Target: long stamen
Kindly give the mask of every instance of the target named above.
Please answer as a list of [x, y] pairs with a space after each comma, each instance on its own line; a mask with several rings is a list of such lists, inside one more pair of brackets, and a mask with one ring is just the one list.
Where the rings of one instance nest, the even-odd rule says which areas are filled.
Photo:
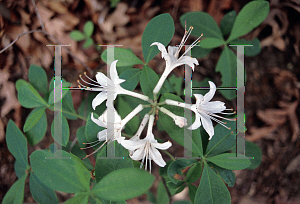
[[[223, 117], [215, 114], [213, 113], [211, 113], [209, 114], [215, 117], [216, 117], [230, 121], [236, 121], [236, 118], [232, 119]], [[223, 112], [222, 114], [224, 114]], [[226, 114], [226, 113], [225, 112], [225, 114]]]
[[94, 80], [89, 77], [88, 76], [85, 71], [84, 74], [84, 75], [90, 80], [96, 83], [98, 83], [98, 82]]
[[101, 87], [102, 89], [102, 86], [90, 83], [84, 80], [81, 76], [82, 75], [79, 75], [80, 79], [87, 84], [94, 86]]
[[96, 141], [87, 143], [81, 143], [84, 144], [93, 144], [99, 142], [97, 139]]
[[188, 52], [195, 46], [197, 46], [195, 45], [201, 41], [199, 39], [204, 35], [202, 34], [201, 33], [200, 37], [197, 38], [188, 48], [181, 57], [183, 56]]
[[82, 149], [87, 149], [95, 146], [99, 144], [100, 142], [101, 141], [97, 141], [99, 142], [91, 146], [83, 148], [79, 148]]
[[193, 28], [194, 27], [190, 26], [188, 31], [187, 32], [185, 28], [185, 33], [176, 52], [174, 56], [177, 58], [179, 54], [180, 51], [184, 45], [191, 33], [193, 29]]
[[104, 143], [93, 152], [91, 154], [87, 155], [82, 159], [80, 160], [83, 160], [92, 155], [98, 151], [100, 150], [98, 149], [101, 149], [104, 145], [105, 144], [107, 143], [107, 139]]
[[77, 83], [81, 85], [79, 86], [82, 86], [84, 88], [88, 88], [88, 87], [82, 84], [81, 84], [79, 80], [77, 80]]

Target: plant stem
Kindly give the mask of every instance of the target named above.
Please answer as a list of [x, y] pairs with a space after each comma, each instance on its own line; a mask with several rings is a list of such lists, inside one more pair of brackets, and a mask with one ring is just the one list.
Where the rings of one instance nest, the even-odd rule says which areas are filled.
[[176, 160], [168, 151], [164, 150], [161, 151], [165, 152], [174, 162]]
[[[86, 118], [82, 117], [82, 116], [77, 114], [77, 113], [67, 111], [62, 109], [61, 112], [64, 113], [71, 115], [75, 117], [77, 117], [85, 121], [86, 121]], [[48, 108], [53, 111], [54, 111], [54, 107], [53, 106], [49, 106]]]

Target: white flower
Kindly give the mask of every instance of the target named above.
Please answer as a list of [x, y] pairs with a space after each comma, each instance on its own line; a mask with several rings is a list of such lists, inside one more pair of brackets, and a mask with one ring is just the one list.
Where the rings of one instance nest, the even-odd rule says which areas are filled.
[[135, 141], [125, 140], [124, 140], [120, 143], [127, 149], [134, 152], [129, 156], [134, 160], [141, 160], [142, 158], [141, 169], [145, 159], [146, 159], [145, 169], [147, 169], [147, 159], [149, 159], [150, 167], [150, 173], [151, 171], [151, 160], [152, 160], [158, 165], [162, 167], [164, 167], [166, 164], [157, 148], [163, 150], [168, 149], [172, 145], [170, 141], [163, 143], [158, 143], [155, 139], [153, 134], [152, 131], [154, 119], [154, 115], [151, 115], [149, 121], [147, 135], [144, 139]]
[[166, 103], [170, 105], [180, 106], [178, 107], [188, 108], [194, 112], [196, 117], [194, 123], [187, 129], [194, 130], [200, 127], [202, 122], [204, 130], [208, 133], [209, 137], [209, 141], [211, 139], [214, 134], [214, 129], [213, 125], [212, 120], [215, 121], [228, 129], [230, 129], [229, 127], [225, 126], [226, 123], [221, 121], [217, 118], [225, 119], [226, 120], [234, 121], [237, 119], [230, 119], [214, 114], [216, 113], [229, 114], [233, 114], [236, 112], [232, 113], [224, 113], [221, 111], [228, 110], [233, 110], [231, 109], [226, 109], [225, 103], [220, 101], [214, 101], [210, 102], [210, 101], [213, 97], [216, 91], [216, 87], [214, 83], [210, 81], [209, 80], [210, 87], [210, 91], [203, 96], [204, 95], [198, 94], [194, 94], [194, 95], [196, 99], [196, 104], [190, 105], [171, 100], [167, 99]]
[[194, 70], [194, 64], [198, 65], [198, 62], [196, 58], [193, 58], [189, 56], [185, 56], [185, 54], [191, 50], [199, 41], [199, 40], [202, 36], [202, 35], [188, 47], [184, 53], [178, 58], [180, 50], [181, 50], [190, 34], [193, 28], [191, 26], [188, 31], [186, 31], [180, 44], [179, 47], [173, 46], [168, 46], [168, 53], [166, 50], [165, 46], [159, 42], [155, 42], [150, 45], [150, 46], [157, 45], [158, 49], [160, 50], [162, 54], [162, 58], [164, 58], [166, 62], [166, 67], [159, 81], [153, 91], [154, 93], [158, 93], [166, 78], [174, 68], [175, 68], [182, 65], [187, 64]]
[[106, 128], [107, 129], [101, 130], [103, 131], [98, 132], [97, 137], [99, 142], [104, 141], [112, 141], [117, 140], [119, 144], [120, 142], [126, 138], [124, 137], [122, 137], [121, 134], [122, 129], [124, 129], [124, 125], [123, 127], [122, 122], [120, 115], [116, 112], [118, 111], [114, 110], [114, 129], [109, 132], [107, 131], [108, 125], [107, 115], [108, 111], [106, 109], [103, 114], [97, 119], [94, 118], [93, 113], [91, 115], [91, 120], [99, 126]]
[[187, 119], [183, 117], [176, 115], [170, 111], [163, 107], [158, 107], [160, 111], [161, 111], [169, 116], [174, 120], [175, 124], [181, 128], [187, 125]]
[[104, 101], [106, 100], [109, 95], [114, 97], [114, 101], [119, 93], [120, 94], [130, 95], [137, 98], [147, 101], [149, 100], [149, 97], [144, 95], [133, 92], [125, 89], [120, 86], [120, 84], [124, 82], [125, 80], [119, 78], [116, 68], [116, 64], [118, 60], [116, 60], [111, 63], [110, 70], [110, 79], [102, 73], [100, 72], [97, 73], [96, 76], [97, 81], [93, 80], [90, 78], [85, 74], [86, 77], [90, 80], [96, 84], [89, 83], [82, 79], [81, 75], [79, 76], [83, 82], [94, 86], [96, 87], [89, 87], [82, 85], [78, 80], [78, 82], [84, 89], [92, 91], [102, 91], [93, 99], [92, 104], [93, 110]]

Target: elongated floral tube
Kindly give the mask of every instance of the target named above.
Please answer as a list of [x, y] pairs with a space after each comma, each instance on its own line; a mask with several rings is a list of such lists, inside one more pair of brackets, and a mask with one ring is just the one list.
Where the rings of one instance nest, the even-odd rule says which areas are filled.
[[144, 108], [143, 107], [140, 103], [135, 109], [131, 112], [121, 121], [121, 125], [122, 127], [129, 121]]
[[164, 113], [171, 117], [174, 120], [175, 124], [181, 128], [187, 125], [187, 119], [183, 117], [179, 116], [175, 114], [163, 107], [159, 107], [159, 110]]

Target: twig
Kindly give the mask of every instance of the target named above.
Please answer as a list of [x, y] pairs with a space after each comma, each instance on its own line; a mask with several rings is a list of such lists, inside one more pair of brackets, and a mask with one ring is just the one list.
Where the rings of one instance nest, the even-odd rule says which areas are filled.
[[45, 28], [43, 23], [39, 12], [36, 5], [34, 0], [31, 0], [33, 5], [35, 8], [36, 13], [41, 25], [43, 31], [45, 31]]
[[17, 38], [4, 48], [0, 51], [0, 54], [6, 50], [15, 43], [16, 43], [17, 40], [22, 36], [26, 34], [28, 34], [36, 32], [45, 32], [41, 30], [31, 30], [33, 31], [29, 31], [19, 34], [17, 37]]

